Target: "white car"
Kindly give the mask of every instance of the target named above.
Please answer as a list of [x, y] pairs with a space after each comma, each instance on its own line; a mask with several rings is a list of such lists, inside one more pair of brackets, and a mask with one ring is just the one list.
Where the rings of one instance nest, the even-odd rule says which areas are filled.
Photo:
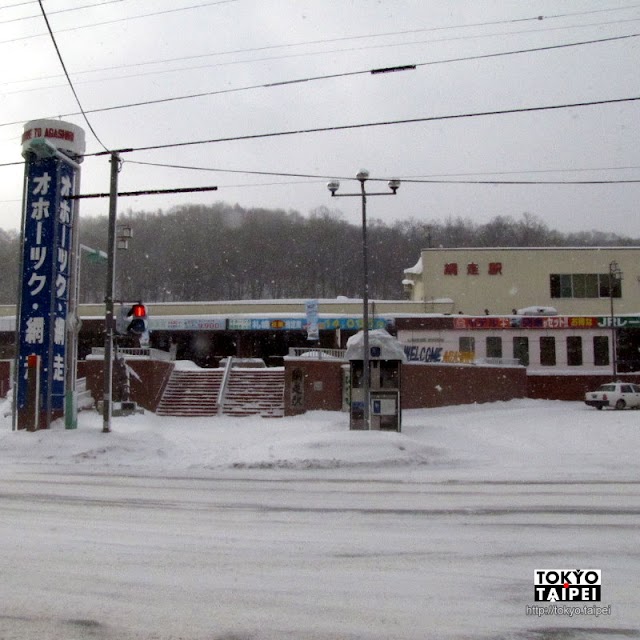
[[612, 407], [618, 410], [626, 408], [640, 408], [640, 386], [631, 383], [621, 382], [612, 382], [600, 386], [596, 391], [585, 393], [585, 403], [600, 410], [604, 407]]

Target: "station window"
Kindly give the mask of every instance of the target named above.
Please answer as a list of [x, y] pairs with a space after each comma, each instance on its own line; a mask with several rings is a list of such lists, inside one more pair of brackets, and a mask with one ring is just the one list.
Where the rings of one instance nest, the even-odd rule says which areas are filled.
[[465, 353], [475, 353], [475, 337], [459, 337], [459, 351]]
[[605, 366], [610, 364], [609, 355], [609, 340], [607, 336], [594, 336], [593, 340], [593, 344], [594, 366]]
[[529, 366], [529, 339], [526, 337], [513, 337], [513, 357], [519, 360], [519, 363], [523, 366]]
[[543, 366], [556, 366], [556, 350], [555, 337], [540, 337], [540, 364]]
[[580, 366], [583, 364], [582, 345], [582, 337], [578, 336], [569, 336], [567, 339], [567, 362], [568, 366]]
[[486, 337], [486, 356], [492, 358], [502, 358], [502, 338], [498, 337]]
[[614, 289], [611, 290], [609, 273], [604, 274], [550, 274], [550, 294], [551, 298], [608, 298], [612, 295], [613, 298], [621, 298], [621, 279], [614, 279], [612, 285]]
[[617, 298], [621, 298], [621, 286], [622, 282], [620, 278], [614, 278], [612, 282], [608, 273], [599, 275], [599, 293], [600, 297], [608, 298], [610, 297]]

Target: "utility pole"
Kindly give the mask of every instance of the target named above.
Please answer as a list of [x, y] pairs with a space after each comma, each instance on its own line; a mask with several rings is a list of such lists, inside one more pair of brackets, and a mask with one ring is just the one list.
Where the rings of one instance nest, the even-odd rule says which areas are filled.
[[618, 290], [621, 285], [622, 275], [622, 271], [615, 260], [609, 263], [609, 286], [610, 308], [611, 337], [612, 349], [612, 366], [614, 379], [618, 376], [617, 347], [617, 340], [616, 321], [614, 313], [614, 293]]
[[105, 347], [103, 395], [103, 433], [109, 433], [111, 429], [112, 405], [113, 344], [114, 340], [114, 301], [115, 279], [116, 235], [118, 180], [118, 174], [120, 167], [120, 158], [117, 152], [112, 152], [110, 162], [111, 162], [110, 183], [108, 233], [106, 292], [105, 293]]

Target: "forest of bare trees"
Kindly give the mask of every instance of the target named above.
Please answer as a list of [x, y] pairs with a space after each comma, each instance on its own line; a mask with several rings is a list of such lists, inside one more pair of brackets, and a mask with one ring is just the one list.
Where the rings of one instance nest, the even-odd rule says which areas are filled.
[[[249, 209], [222, 203], [209, 206], [184, 205], [165, 212], [128, 212], [119, 216], [119, 222], [130, 226], [135, 234], [127, 251], [119, 251], [117, 258], [117, 297], [126, 300], [141, 299], [149, 302], [283, 298], [333, 298], [339, 296], [360, 297], [362, 280], [361, 227], [344, 221], [339, 212], [320, 207], [306, 217], [294, 211]], [[461, 218], [427, 222], [414, 219], [387, 224], [372, 219], [368, 226], [370, 296], [379, 299], [402, 299], [403, 269], [414, 265], [423, 247], [512, 246], [637, 246], [640, 241], [598, 231], [563, 234], [550, 229], [536, 217], [526, 213], [518, 218], [500, 216], [483, 225]], [[15, 303], [18, 277], [19, 234], [0, 230], [0, 262], [6, 266], [0, 284], [0, 304]], [[106, 265], [92, 263], [84, 253], [81, 270], [81, 302], [100, 302], [104, 300]], [[107, 249], [107, 218], [83, 218], [80, 227], [81, 243], [97, 249]]]

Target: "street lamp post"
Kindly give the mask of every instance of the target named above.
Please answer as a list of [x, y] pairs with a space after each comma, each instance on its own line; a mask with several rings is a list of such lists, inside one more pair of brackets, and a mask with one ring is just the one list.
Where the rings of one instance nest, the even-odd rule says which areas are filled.
[[400, 185], [400, 181], [394, 179], [388, 181], [390, 192], [366, 192], [365, 183], [369, 178], [369, 171], [361, 169], [356, 176], [361, 188], [359, 193], [337, 193], [340, 186], [339, 181], [335, 180], [328, 183], [327, 187], [333, 197], [360, 197], [362, 204], [362, 244], [363, 278], [362, 290], [363, 306], [363, 376], [362, 380], [364, 401], [363, 416], [365, 429], [370, 430], [370, 369], [369, 334], [369, 287], [366, 206], [367, 196], [395, 195]]
[[617, 336], [614, 312], [614, 283], [619, 283], [622, 279], [622, 272], [616, 260], [609, 263], [609, 286], [610, 308], [611, 335], [612, 345], [612, 364], [613, 378], [617, 377]]

